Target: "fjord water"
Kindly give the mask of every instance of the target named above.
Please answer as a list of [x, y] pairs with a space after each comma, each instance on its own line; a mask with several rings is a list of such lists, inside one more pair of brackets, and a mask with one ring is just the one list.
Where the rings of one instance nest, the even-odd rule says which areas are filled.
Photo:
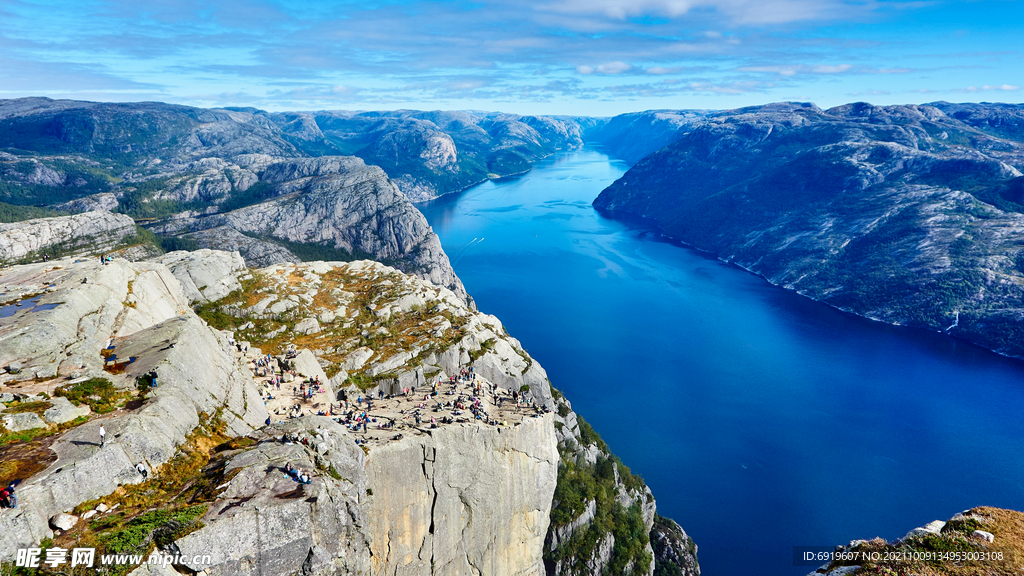
[[849, 315], [767, 284], [763, 279], [625, 223], [604, 218], [591, 207], [592, 200], [627, 168], [593, 148], [555, 156], [523, 176], [488, 183], [420, 205], [480, 310], [497, 316], [547, 370], [552, 380], [630, 468], [643, 476], [657, 498], [659, 513], [677, 520], [697, 542], [702, 572], [707, 576], [808, 574], [815, 567], [793, 566], [793, 546], [826, 546], [877, 536], [893, 539], [916, 527], [980, 504], [1024, 510], [1024, 364], [938, 334], [884, 325]]

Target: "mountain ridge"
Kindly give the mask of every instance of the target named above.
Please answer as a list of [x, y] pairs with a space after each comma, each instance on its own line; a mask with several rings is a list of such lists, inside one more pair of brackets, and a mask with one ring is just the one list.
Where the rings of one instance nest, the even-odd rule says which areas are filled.
[[771, 282], [860, 315], [888, 322], [946, 331], [1008, 355], [1024, 355], [1024, 330], [1018, 327], [1024, 316], [1024, 278], [1015, 260], [1023, 248], [1024, 207], [1016, 202], [1024, 160], [1024, 132], [1015, 132], [1022, 106], [948, 106], [962, 115], [969, 109], [973, 124], [964, 123], [935, 106], [873, 106], [860, 102], [823, 110], [808, 103], [780, 103], [715, 113], [671, 144], [645, 157], [594, 201], [596, 209], [650, 219], [666, 234], [763, 276]]

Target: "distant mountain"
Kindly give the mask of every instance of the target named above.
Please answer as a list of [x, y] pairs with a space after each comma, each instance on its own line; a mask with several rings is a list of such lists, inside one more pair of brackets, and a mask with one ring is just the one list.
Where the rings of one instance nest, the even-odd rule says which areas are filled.
[[619, 215], [645, 218], [673, 237], [765, 276], [770, 281], [852, 312], [887, 322], [943, 330], [1010, 355], [1024, 356], [1024, 132], [1024, 106], [997, 104], [939, 104], [879, 107], [859, 102], [822, 111], [812, 104], [783, 103], [708, 114], [672, 143], [644, 158], [596, 199], [594, 207]]
[[605, 146], [606, 151], [630, 164], [634, 164], [647, 155], [666, 146], [688, 132], [713, 112], [705, 110], [651, 110], [642, 112], [618, 115], [607, 120], [593, 122], [585, 132], [585, 137], [588, 142], [598, 142]]
[[382, 168], [412, 201], [423, 201], [492, 178], [530, 170], [532, 163], [557, 151], [582, 147], [584, 130], [597, 121], [584, 118], [526, 116], [492, 113], [434, 111], [269, 113], [252, 108], [204, 109], [158, 103], [99, 103], [27, 98], [0, 101], [0, 201], [16, 204], [46, 205], [69, 201], [95, 193], [140, 189], [123, 203], [125, 210], [139, 216], [156, 216], [226, 202], [259, 181], [258, 175], [247, 168], [253, 154], [281, 158], [353, 155]]
[[[55, 213], [20, 207], [50, 207], [60, 212], [111, 210], [124, 213], [162, 234], [184, 234], [195, 246], [239, 249], [250, 264], [262, 266], [284, 261], [370, 257], [441, 283], [464, 297], [465, 292], [424, 218], [409, 202], [426, 200], [493, 178], [530, 170], [532, 163], [559, 150], [581, 147], [583, 131], [597, 120], [467, 112], [368, 112], [268, 113], [254, 108], [204, 109], [159, 103], [102, 103], [26, 98], [0, 101], [0, 220], [14, 220]], [[283, 213], [303, 206], [302, 215]], [[265, 216], [272, 212], [280, 214], [273, 222]], [[366, 163], [384, 170], [367, 170]]]
[[270, 116], [286, 134], [302, 140], [298, 145], [310, 152], [326, 149], [338, 153], [358, 156], [370, 164], [381, 166], [412, 201], [421, 201], [459, 190], [493, 177], [515, 174], [529, 170], [533, 163], [558, 151], [578, 148], [583, 145], [583, 130], [596, 121], [583, 118], [554, 117], [454, 111], [334, 112], [288, 113]]

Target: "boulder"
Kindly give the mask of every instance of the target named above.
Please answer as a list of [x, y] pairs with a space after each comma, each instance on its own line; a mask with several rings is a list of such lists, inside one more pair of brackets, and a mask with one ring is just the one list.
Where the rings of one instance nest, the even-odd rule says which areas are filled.
[[54, 424], [61, 424], [75, 419], [79, 417], [88, 415], [91, 411], [87, 404], [80, 407], [74, 406], [67, 398], [61, 397], [56, 397], [51, 400], [52, 406], [44, 412], [43, 418], [46, 422]]
[[78, 521], [78, 517], [67, 513], [59, 513], [50, 518], [49, 523], [50, 527], [56, 530], [58, 529], [66, 531], [69, 530], [76, 525]]
[[295, 371], [299, 374], [308, 378], [315, 378], [319, 377], [321, 382], [326, 385], [329, 380], [326, 374], [313, 353], [307, 349], [303, 349], [297, 353], [292, 362]]
[[21, 361], [11, 361], [6, 368], [7, 372], [11, 374], [19, 374], [22, 370], [23, 367]]
[[316, 318], [309, 317], [302, 320], [295, 325], [294, 331], [297, 333], [306, 335], [320, 333], [321, 328]]
[[907, 533], [904, 538], [915, 536], [932, 534], [933, 535], [939, 535], [942, 529], [945, 525], [945, 521], [935, 520], [922, 527], [915, 528]]
[[994, 535], [989, 532], [981, 530], [976, 530], [972, 533], [972, 537], [982, 540], [989, 543], [994, 542]]
[[156, 259], [156, 261], [165, 264], [182, 285], [186, 296], [191, 303], [216, 301], [241, 288], [237, 277], [246, 270], [244, 261], [238, 251], [228, 252], [218, 250], [202, 249], [193, 252], [177, 251], [166, 254]]
[[18, 432], [38, 428], [46, 428], [46, 423], [37, 414], [29, 412], [24, 413], [10, 414], [3, 414], [2, 420], [5, 428], [12, 432]]
[[358, 370], [374, 355], [374, 351], [367, 347], [360, 347], [348, 354], [342, 364], [342, 369], [348, 371]]

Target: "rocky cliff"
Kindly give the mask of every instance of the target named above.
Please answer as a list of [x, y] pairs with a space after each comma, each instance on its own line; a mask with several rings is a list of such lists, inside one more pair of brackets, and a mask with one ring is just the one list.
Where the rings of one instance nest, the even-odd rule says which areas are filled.
[[268, 165], [262, 173], [265, 181], [274, 186], [272, 199], [225, 213], [170, 219], [152, 227], [157, 233], [184, 235], [197, 241], [202, 247], [239, 250], [250, 265], [260, 266], [297, 260], [297, 254], [347, 260], [359, 257], [372, 257], [451, 289], [463, 299], [467, 296], [436, 236], [423, 216], [377, 166], [365, 166], [357, 157], [326, 157], [281, 162]]
[[545, 571], [539, 554], [548, 530], [551, 499], [555, 489], [558, 464], [552, 417], [548, 414], [536, 419], [528, 419], [509, 429], [465, 424], [444, 426], [436, 433], [371, 450], [365, 478], [373, 494], [365, 499], [363, 509], [370, 532], [376, 536], [370, 546], [374, 574], [476, 574], [541, 575]]
[[101, 211], [92, 211], [64, 217], [35, 219], [14, 223], [0, 223], [0, 264], [41, 257], [45, 254], [52, 256], [80, 253], [85, 251], [98, 252], [110, 251], [127, 238], [136, 235], [135, 223], [129, 216]]
[[784, 103], [712, 114], [670, 145], [646, 157], [594, 201], [596, 208], [626, 216], [646, 218], [667, 234], [762, 275], [770, 281], [851, 312], [887, 322], [946, 331], [1007, 354], [1024, 355], [1024, 280], [1023, 203], [1024, 134], [1018, 129], [1021, 106], [947, 105], [877, 107], [862, 103], [821, 110], [812, 105]]
[[623, 160], [632, 165], [647, 155], [668, 145], [686, 133], [713, 112], [704, 110], [652, 110], [618, 115], [602, 122], [596, 122], [583, 133], [587, 142], [601, 143], [610, 154]]
[[[560, 566], [592, 566], [591, 573], [651, 573], [651, 537], [605, 536], [607, 515], [634, 509], [633, 524], [646, 534], [655, 518], [651, 492], [620, 466], [611, 473], [624, 490], [611, 503], [606, 490], [569, 529], [559, 520], [567, 511], [565, 469], [602, 468], [612, 457], [551, 386], [543, 370], [493, 316], [478, 313], [449, 289], [374, 262], [281, 264], [262, 269], [245, 268], [239, 254], [202, 250], [170, 253], [150, 263], [67, 259], [0, 269], [5, 307], [0, 322], [0, 399], [3, 403], [0, 482], [19, 479], [19, 508], [0, 512], [0, 553], [5, 560], [25, 546], [96, 547], [100, 553], [146, 554], [155, 550], [175, 558], [173, 566], [146, 565], [133, 571], [138, 576], [205, 570], [205, 574], [539, 574], [551, 569], [546, 550], [558, 550]], [[574, 539], [574, 531], [600, 535], [603, 547], [576, 563], [567, 547], [550, 544]], [[318, 377], [310, 395], [299, 395], [299, 383]], [[306, 484], [287, 474], [291, 467], [312, 477]], [[100, 447], [99, 424], [107, 430], [105, 445]], [[624, 548], [641, 552], [623, 558]]]

